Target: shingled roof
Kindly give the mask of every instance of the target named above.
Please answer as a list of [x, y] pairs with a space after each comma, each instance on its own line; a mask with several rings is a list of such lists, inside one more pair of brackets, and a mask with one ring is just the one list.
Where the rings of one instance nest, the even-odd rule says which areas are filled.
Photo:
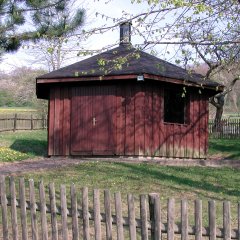
[[158, 58], [145, 52], [138, 50], [130, 45], [124, 45], [124, 44], [115, 48], [81, 61], [44, 75], [38, 77], [37, 79], [56, 79], [96, 77], [103, 76], [111, 76], [148, 74], [158, 76], [174, 79], [181, 80], [185, 82], [190, 82], [197, 85], [206, 86], [213, 88], [215, 87], [222, 86], [219, 84], [205, 79], [202, 75], [190, 72], [180, 67]]

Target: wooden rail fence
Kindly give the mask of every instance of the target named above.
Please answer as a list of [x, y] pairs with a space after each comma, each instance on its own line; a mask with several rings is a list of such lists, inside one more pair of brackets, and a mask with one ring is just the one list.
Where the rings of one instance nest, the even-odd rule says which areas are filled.
[[26, 130], [32, 130], [43, 129], [47, 128], [47, 116], [43, 114], [42, 115], [36, 114], [1, 114], [0, 117], [0, 132], [3, 131], [7, 131]]
[[[5, 180], [5, 176], [0, 176], [0, 193], [2, 222], [1, 223], [1, 230], [3, 239], [80, 239], [88, 240], [93, 238], [97, 240], [104, 239], [119, 239], [117, 240], [129, 239], [133, 240], [138, 239], [165, 239], [172, 240], [177, 237], [186, 240], [190, 239], [191, 234], [197, 240], [204, 239], [205, 235], [211, 240], [221, 238], [226, 240], [233, 239], [240, 239], [240, 205], [237, 206], [237, 227], [232, 228], [230, 202], [227, 201], [223, 202], [223, 213], [222, 211], [223, 225], [222, 229], [217, 227], [216, 216], [216, 203], [212, 200], [208, 202], [208, 227], [203, 227], [203, 212], [201, 200], [195, 200], [194, 209], [194, 225], [189, 225], [189, 210], [187, 200], [181, 200], [180, 217], [180, 221], [176, 222], [176, 204], [174, 199], [169, 199], [167, 205], [167, 215], [165, 223], [164, 221], [162, 202], [158, 194], [140, 195], [140, 200], [137, 201], [133, 194], [128, 194], [127, 199], [127, 205], [126, 210], [122, 203], [121, 193], [116, 192], [113, 199], [109, 190], [105, 190], [102, 199], [98, 188], [93, 191], [93, 201], [90, 201], [88, 189], [86, 186], [79, 192], [74, 184], [71, 185], [69, 198], [68, 198], [65, 184], [60, 186], [60, 192], [55, 191], [54, 183], [50, 183], [46, 189], [42, 181], [41, 181], [36, 189], [33, 180], [26, 181], [20, 177], [19, 184], [15, 184], [14, 178], [10, 177], [8, 185]], [[104, 214], [100, 211], [104, 209]], [[123, 217], [125, 213], [128, 217]]]
[[209, 120], [209, 131], [210, 137], [217, 138], [225, 138], [229, 139], [236, 138], [240, 138], [240, 119], [233, 119], [229, 118], [231, 119], [223, 119], [215, 125], [214, 122], [214, 120]]

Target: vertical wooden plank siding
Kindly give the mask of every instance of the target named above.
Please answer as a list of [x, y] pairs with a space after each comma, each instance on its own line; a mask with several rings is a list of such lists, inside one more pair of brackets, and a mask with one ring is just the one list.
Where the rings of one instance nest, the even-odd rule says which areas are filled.
[[153, 102], [152, 106], [153, 108], [152, 112], [153, 122], [153, 141], [152, 145], [153, 147], [152, 151], [153, 156], [159, 156], [160, 154], [160, 130], [159, 126], [160, 126], [161, 113], [160, 108], [161, 110], [160, 92], [161, 91], [157, 88], [153, 87]]
[[[55, 87], [51, 91], [49, 105], [50, 108], [49, 115], [48, 155], [55, 155], [111, 155], [144, 156], [176, 157], [187, 158], [203, 158], [206, 156], [208, 136], [207, 130], [208, 102], [207, 96], [190, 89], [189, 103], [186, 111], [188, 115], [186, 124], [163, 123], [164, 112], [163, 105], [164, 97], [164, 87], [155, 83], [128, 83], [124, 85], [102, 85], [65, 88]], [[104, 125], [98, 128], [92, 129], [93, 119], [98, 115], [96, 121], [98, 125], [104, 122]]]
[[186, 144], [185, 153], [185, 157], [190, 158], [194, 157], [193, 156], [193, 151], [194, 143], [193, 145], [194, 137], [194, 120], [193, 122], [194, 114], [194, 94], [192, 93], [190, 93], [189, 100], [190, 102], [188, 108], [189, 106], [189, 123], [187, 127], [186, 134]]
[[12, 236], [13, 240], [17, 240], [18, 238], [18, 232], [17, 215], [16, 198], [16, 191], [14, 178], [11, 175], [10, 180], [10, 191], [11, 201], [10, 199], [11, 205], [11, 215], [12, 231]]
[[205, 120], [205, 125], [206, 129], [205, 134], [205, 147], [204, 151], [205, 155], [204, 157], [208, 156], [207, 155], [208, 149], [209, 131], [208, 131], [209, 115], [209, 97], [207, 96], [205, 96], [205, 107], [206, 111]]
[[60, 155], [60, 148], [61, 134], [61, 130], [62, 130], [60, 126], [60, 118], [62, 118], [62, 116], [60, 116], [60, 99], [61, 95], [60, 92], [60, 87], [56, 87], [55, 90], [55, 106], [54, 123], [54, 155]]
[[63, 130], [63, 154], [64, 156], [68, 156], [70, 152], [70, 121], [71, 111], [70, 113], [71, 107], [71, 103], [69, 93], [70, 95], [70, 90], [69, 88], [65, 88], [64, 91], [63, 108], [63, 113], [64, 111], [63, 117], [64, 115], [63, 120], [62, 128]]
[[200, 112], [200, 94], [198, 93], [195, 94], [194, 109], [194, 144], [193, 157], [195, 158], [199, 158], [200, 144], [200, 123], [201, 119]]
[[152, 129], [153, 125], [152, 121], [153, 117], [153, 113], [152, 100], [153, 96], [152, 93], [152, 86], [148, 84], [145, 88], [145, 94], [144, 113], [144, 155], [149, 156], [151, 156], [153, 151], [153, 148], [152, 143], [153, 139], [152, 135], [153, 133]]
[[124, 86], [120, 86], [118, 85], [116, 90], [117, 92], [116, 101], [117, 109], [116, 122], [117, 126], [116, 148], [116, 154], [119, 155], [124, 155], [125, 141], [125, 107], [126, 103], [125, 92], [125, 88]]
[[207, 133], [206, 132], [208, 128], [208, 126], [206, 126], [206, 122], [205, 118], [207, 117], [206, 115], [205, 100], [206, 99], [201, 96], [200, 95], [199, 104], [199, 115], [200, 119], [199, 128], [199, 135], [200, 139], [199, 148], [199, 157], [201, 158], [205, 157], [205, 147], [206, 137]]
[[159, 92], [159, 100], [158, 100], [160, 103], [160, 121], [159, 130], [160, 144], [159, 155], [160, 157], [167, 156], [166, 154], [167, 144], [167, 139], [166, 130], [164, 122], [164, 90], [162, 87]]
[[144, 142], [144, 101], [145, 97], [144, 93], [143, 86], [139, 85], [137, 86], [136, 87], [136, 92], [134, 98], [134, 106], [135, 104], [134, 113], [134, 120], [135, 118], [134, 125], [134, 146], [135, 154], [136, 156], [140, 156], [145, 155]]
[[126, 97], [125, 95], [126, 101], [126, 111], [125, 109], [126, 114], [125, 119], [126, 117], [125, 139], [125, 155], [133, 155], [135, 154], [134, 147], [135, 137], [134, 130], [134, 126], [135, 122], [134, 115], [135, 110], [134, 105], [134, 88], [133, 86], [129, 84], [126, 89]]
[[55, 90], [54, 88], [50, 90], [49, 108], [48, 109], [48, 154], [49, 156], [54, 155], [55, 155], [54, 146], [54, 134], [55, 116]]
[[64, 88], [56, 87], [51, 90], [50, 94], [49, 111], [49, 123], [48, 146], [48, 155], [60, 155], [64, 156], [69, 155], [70, 149], [70, 117], [71, 103], [69, 93], [69, 88]]

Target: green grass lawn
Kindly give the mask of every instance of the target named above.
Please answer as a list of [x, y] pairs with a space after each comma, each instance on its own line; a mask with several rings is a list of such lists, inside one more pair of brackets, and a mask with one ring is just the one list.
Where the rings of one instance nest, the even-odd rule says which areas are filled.
[[[193, 200], [199, 198], [203, 200], [205, 214], [207, 211], [207, 199], [214, 199], [218, 202], [217, 207], [218, 223], [222, 222], [222, 203], [218, 201], [228, 200], [231, 201], [233, 211], [232, 218], [236, 223], [236, 207], [240, 197], [240, 175], [238, 169], [224, 168], [196, 167], [174, 167], [162, 166], [151, 163], [110, 163], [104, 162], [86, 162], [76, 166], [66, 167], [59, 169], [44, 171], [40, 170], [20, 175], [18, 177], [22, 176], [26, 179], [34, 179], [36, 184], [42, 179], [45, 185], [51, 182], [55, 182], [57, 196], [59, 196], [59, 189], [61, 184], [66, 184], [69, 197], [69, 188], [72, 183], [75, 183], [79, 195], [81, 187], [86, 186], [89, 188], [91, 202], [92, 200], [92, 191], [94, 188], [105, 189], [110, 189], [112, 193], [121, 191], [123, 199], [126, 203], [126, 193], [133, 193], [137, 199], [139, 194], [155, 192], [160, 194], [163, 205], [164, 211], [166, 211], [166, 199], [170, 197], [176, 198], [178, 210], [180, 199], [185, 198], [189, 199], [189, 208], [193, 213]], [[0, 152], [0, 157], [1, 161], [19, 160], [25, 158], [40, 156], [45, 156], [47, 147], [47, 132], [42, 130], [40, 131], [25, 131], [0, 133], [0, 149], [8, 149], [16, 158], [11, 156], [7, 151]], [[239, 157], [238, 140], [216, 140], [210, 139], [210, 155], [223, 154], [229, 157], [235, 158]], [[125, 203], [124, 212], [127, 209]], [[205, 221], [206, 224], [207, 219], [205, 215]], [[193, 221], [193, 217], [189, 218]]]
[[17, 161], [35, 157], [42, 156], [46, 156], [47, 152], [47, 131], [45, 130], [37, 130], [33, 131], [28, 131], [4, 132], [0, 132], [0, 161], [2, 162], [6, 162]]
[[209, 142], [209, 156], [212, 157], [216, 156], [217, 157], [232, 159], [236, 159], [240, 160], [240, 139], [210, 139]]
[[21, 113], [36, 113], [37, 111], [36, 109], [28, 107], [0, 107], [0, 114], [6, 114], [19, 113], [23, 114]]
[[[112, 200], [112, 206], [114, 206], [113, 193], [120, 191], [122, 196], [123, 215], [127, 217], [127, 194], [132, 193], [135, 197], [135, 208], [139, 209], [139, 194], [157, 193], [160, 195], [163, 221], [166, 222], [167, 198], [175, 198], [176, 203], [175, 208], [176, 218], [176, 222], [180, 222], [180, 199], [188, 199], [189, 219], [189, 223], [194, 224], [194, 199], [201, 199], [203, 203], [203, 222], [206, 227], [208, 223], [207, 211], [208, 207], [208, 200], [212, 199], [216, 200], [217, 218], [217, 224], [221, 227], [223, 216], [222, 207], [222, 201], [227, 200], [231, 201], [232, 215], [232, 227], [236, 228], [237, 224], [237, 204], [240, 198], [240, 175], [238, 169], [224, 168], [196, 167], [179, 167], [161, 166], [157, 164], [145, 163], [136, 164], [132, 163], [86, 162], [79, 165], [46, 171], [39, 171], [20, 175], [27, 179], [34, 179], [36, 185], [42, 179], [46, 187], [50, 182], [54, 182], [56, 191], [56, 197], [59, 206], [60, 190], [60, 185], [65, 184], [67, 191], [67, 199], [70, 204], [70, 185], [74, 183], [77, 190], [78, 199], [81, 199], [81, 188], [86, 185], [89, 190], [89, 205], [91, 210], [93, 202], [93, 189], [100, 189], [101, 211], [104, 211], [103, 198], [103, 190], [108, 188], [111, 192]], [[49, 199], [47, 187], [46, 189], [46, 198]], [[135, 215], [139, 218], [139, 210], [137, 210]], [[28, 185], [26, 181], [26, 190]], [[36, 193], [39, 191], [36, 188]]]

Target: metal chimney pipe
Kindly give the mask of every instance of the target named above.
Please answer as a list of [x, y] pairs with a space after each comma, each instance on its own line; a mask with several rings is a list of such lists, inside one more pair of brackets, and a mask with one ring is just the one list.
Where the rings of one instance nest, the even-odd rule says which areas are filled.
[[131, 24], [132, 26], [131, 22], [124, 22], [120, 24], [120, 45], [127, 45], [131, 44]]

